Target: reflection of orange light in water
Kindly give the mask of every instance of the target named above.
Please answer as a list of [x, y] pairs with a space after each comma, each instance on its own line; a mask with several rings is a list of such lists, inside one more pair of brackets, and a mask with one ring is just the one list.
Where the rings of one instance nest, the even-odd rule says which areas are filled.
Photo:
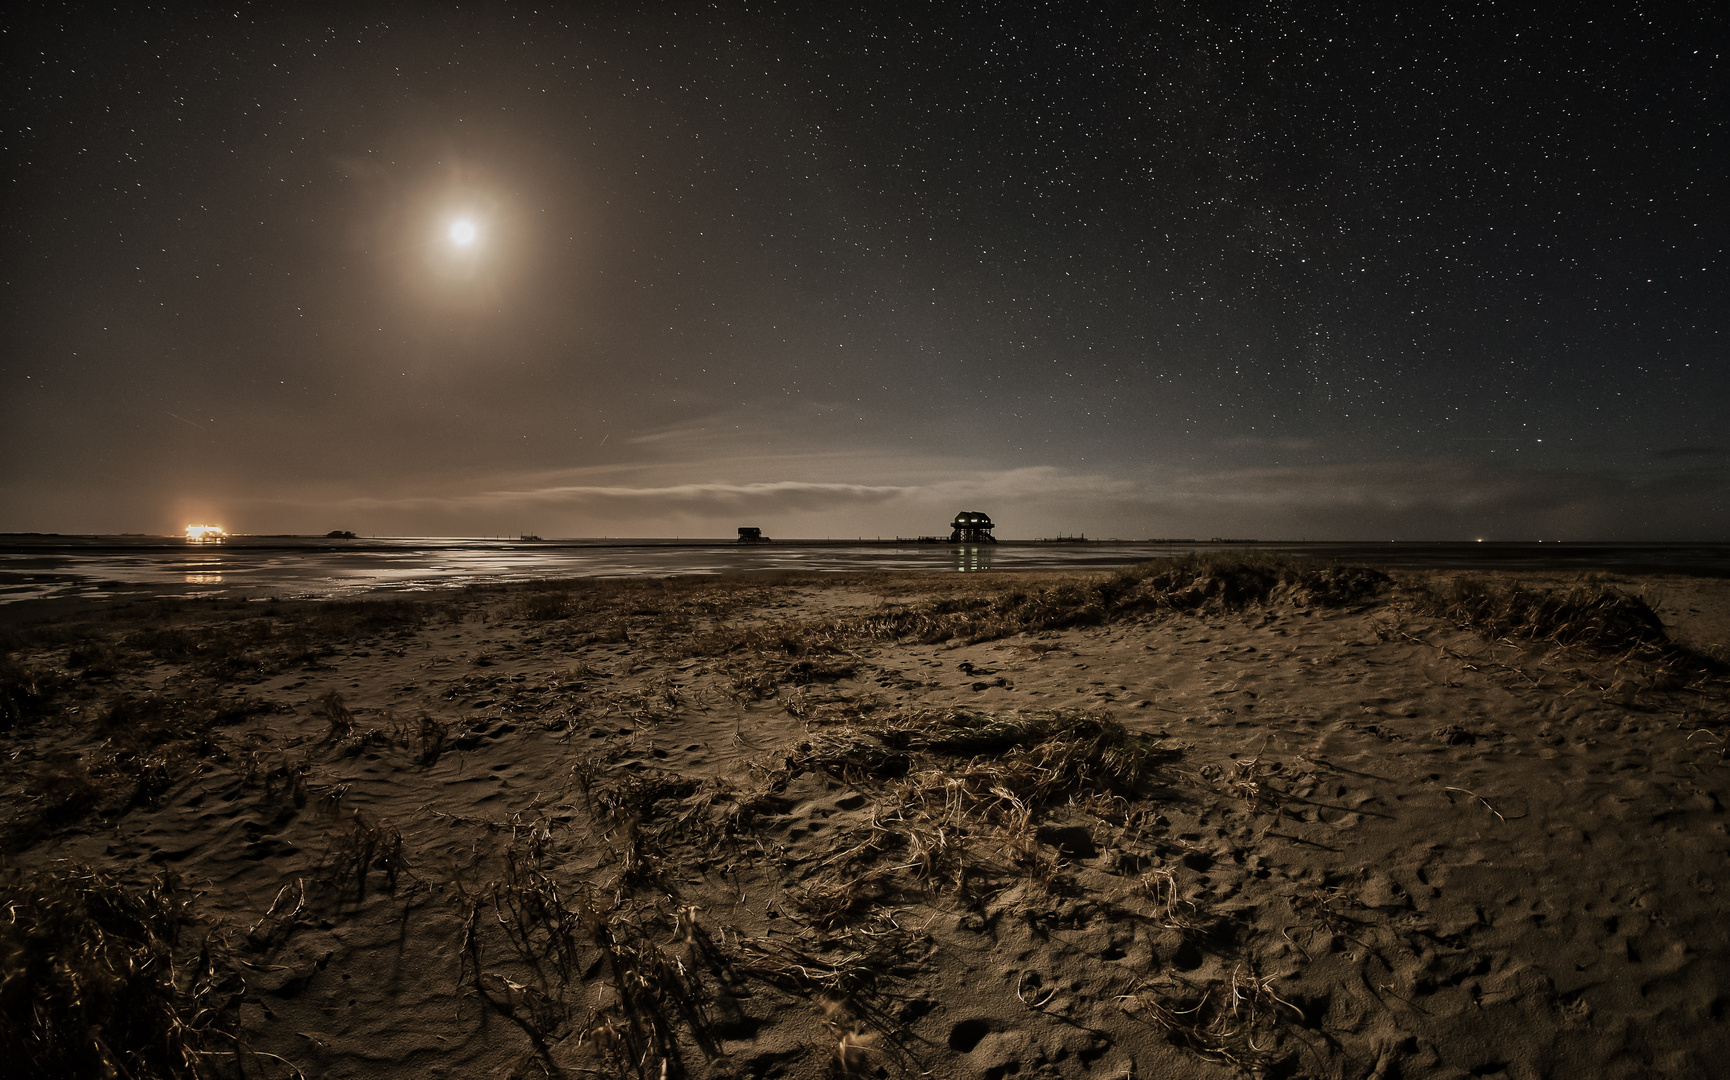
[[195, 585], [219, 585], [223, 583], [222, 573], [200, 572], [187, 572], [184, 583]]
[[220, 543], [229, 536], [221, 526], [213, 525], [187, 525], [185, 531], [186, 541], [193, 543]]

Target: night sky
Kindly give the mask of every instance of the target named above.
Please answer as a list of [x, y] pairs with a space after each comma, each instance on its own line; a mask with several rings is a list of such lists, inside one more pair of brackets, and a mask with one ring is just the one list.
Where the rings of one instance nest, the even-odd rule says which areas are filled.
[[991, 513], [1002, 535], [1352, 539], [1725, 539], [1730, 536], [1730, 303], [1726, 64], [1730, 4], [794, 4], [12, 5], [4, 21], [0, 531], [173, 532], [198, 519], [240, 531], [403, 535], [726, 536], [746, 524], [778, 537], [936, 534], [962, 508]]

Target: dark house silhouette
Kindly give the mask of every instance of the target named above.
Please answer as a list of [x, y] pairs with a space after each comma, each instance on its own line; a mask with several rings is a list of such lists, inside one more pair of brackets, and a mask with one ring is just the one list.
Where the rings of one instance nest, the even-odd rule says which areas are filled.
[[964, 511], [957, 514], [952, 524], [951, 542], [968, 543], [996, 543], [996, 539], [992, 534], [994, 525], [989, 516], [980, 512]]

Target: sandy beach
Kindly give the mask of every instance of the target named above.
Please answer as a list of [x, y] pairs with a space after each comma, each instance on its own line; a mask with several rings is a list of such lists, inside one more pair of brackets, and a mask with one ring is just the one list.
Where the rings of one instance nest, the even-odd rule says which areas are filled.
[[1730, 579], [1666, 575], [1399, 572], [1224, 556], [1071, 574], [880, 573], [522, 583], [417, 599], [87, 603], [14, 612], [0, 629], [0, 798], [4, 1053], [19, 1075], [330, 1077], [1291, 1077], [1364, 1078], [1715, 1077], [1730, 1051], [1724, 1012], [1729, 971]]

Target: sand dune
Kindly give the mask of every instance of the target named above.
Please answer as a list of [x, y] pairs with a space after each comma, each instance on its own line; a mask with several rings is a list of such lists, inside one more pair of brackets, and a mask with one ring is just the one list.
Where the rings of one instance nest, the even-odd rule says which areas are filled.
[[[362, 604], [182, 603], [87, 609], [9, 628], [4, 772], [7, 1056], [54, 1076], [113, 1057], [140, 1075], [515, 1076], [1710, 1077], [1726, 1058], [1726, 675], [1730, 582], [1677, 577], [1610, 580], [1475, 577], [1477, 592], [1432, 575], [1195, 560], [1116, 575], [900, 575], [561, 583]], [[1498, 623], [1474, 597], [1519, 614], [1521, 596], [1551, 603], [1542, 619]], [[39, 1042], [42, 1015], [58, 1018], [55, 1044]]]

